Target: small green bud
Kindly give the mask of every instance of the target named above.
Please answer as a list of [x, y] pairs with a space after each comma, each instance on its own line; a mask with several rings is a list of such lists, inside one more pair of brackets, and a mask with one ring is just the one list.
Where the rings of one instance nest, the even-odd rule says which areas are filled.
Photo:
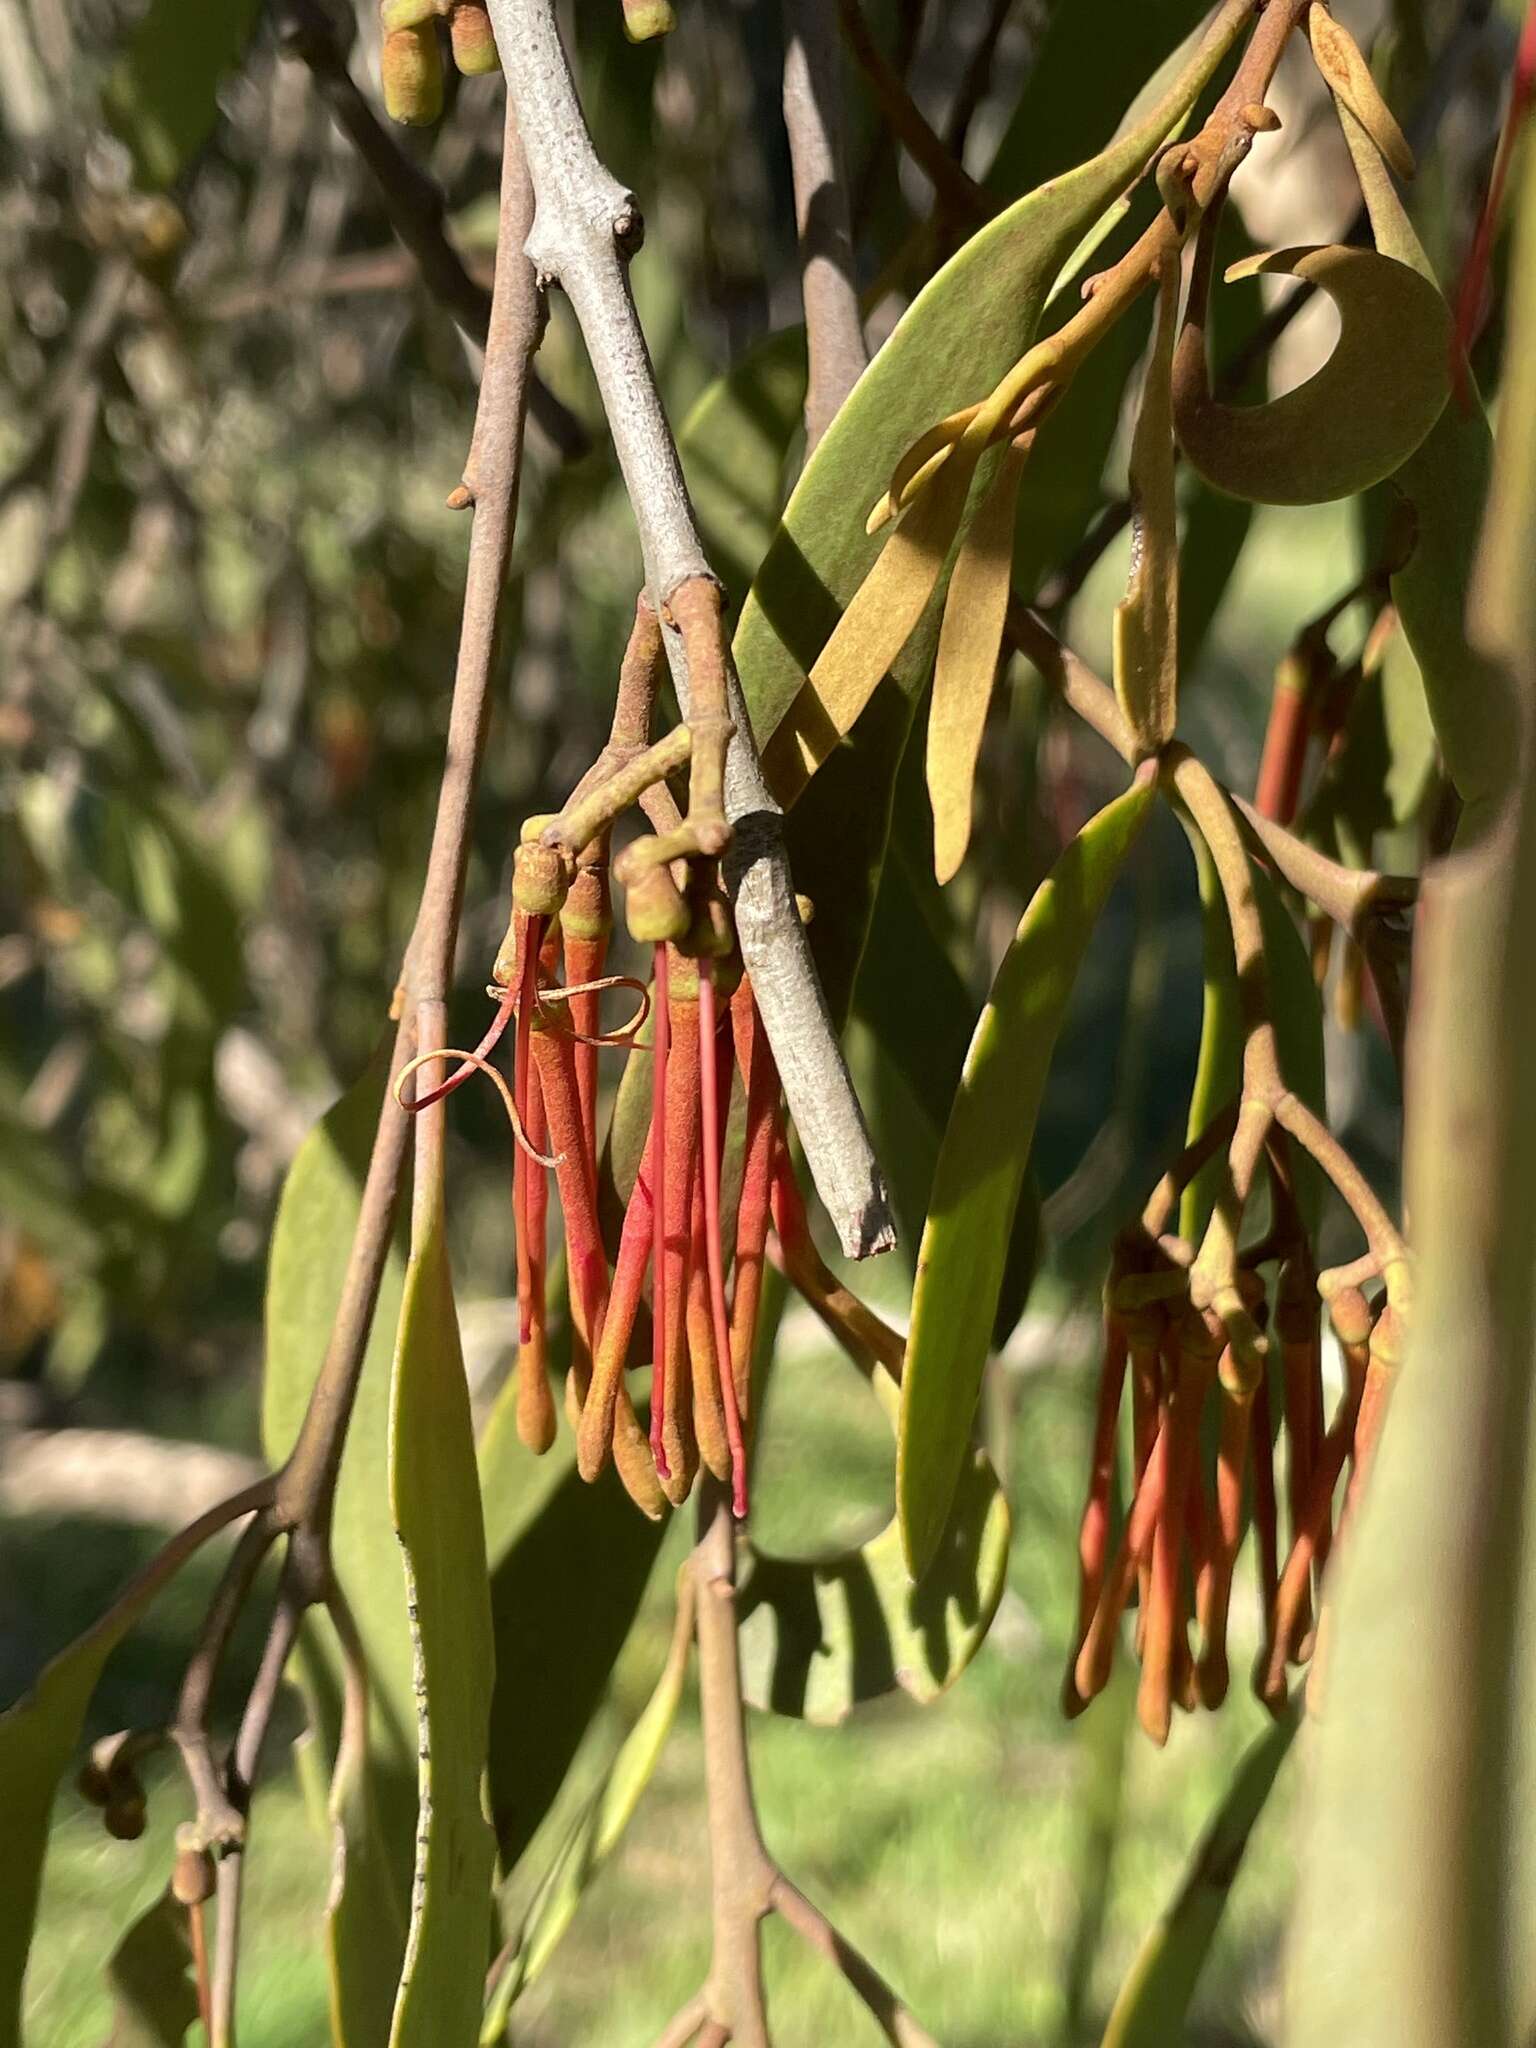
[[676, 24], [676, 11], [670, 0], [623, 0], [623, 17], [626, 36], [631, 42], [638, 43], [653, 39], [672, 31]]

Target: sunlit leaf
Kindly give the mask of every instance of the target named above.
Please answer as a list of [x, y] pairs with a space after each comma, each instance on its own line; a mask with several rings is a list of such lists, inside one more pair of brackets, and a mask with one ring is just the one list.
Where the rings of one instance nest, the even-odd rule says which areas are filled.
[[1036, 892], [998, 971], [972, 1042], [942, 1146], [918, 1266], [902, 1396], [896, 1496], [904, 1555], [913, 1576], [920, 1576], [936, 1554], [967, 1453], [972, 1420], [988, 1350], [1011, 1226], [1027, 1167], [1055, 1040], [1100, 910], [1150, 807], [1154, 784], [1144, 777], [1089, 821]]
[[[1032, 342], [1051, 284], [1083, 234], [1135, 177], [1203, 89], [1243, 25], [1246, 9], [1225, 9], [1198, 59], [1146, 119], [1092, 161], [1042, 187], [983, 228], [921, 292], [862, 377], [805, 468], [743, 610], [733, 646], [760, 743], [774, 733], [879, 553], [885, 537], [865, 534], [864, 511], [913, 440], [934, 422], [986, 395]], [[931, 614], [894, 662], [901, 689], [913, 695], [925, 681], [937, 622]], [[836, 726], [811, 690], [793, 715], [792, 729], [814, 758], [824, 758]]]
[[963, 862], [970, 835], [975, 770], [997, 668], [1012, 568], [1014, 517], [1028, 450], [1010, 446], [981, 500], [950, 579], [936, 661], [927, 740], [927, 782], [934, 817], [936, 878], [948, 883]]
[[1172, 1903], [1147, 1934], [1118, 1994], [1103, 2036], [1102, 2048], [1163, 2048], [1184, 2038], [1190, 2007], [1226, 1909], [1247, 1844], [1300, 1724], [1300, 1704], [1295, 1702], [1280, 1720], [1260, 1737], [1243, 1759], [1227, 1793], [1200, 1842]]
[[[389, 1509], [387, 1442], [391, 1364], [403, 1293], [406, 1258], [398, 1229], [382, 1280], [341, 1467], [331, 1534], [337, 1575], [356, 1620], [368, 1668], [370, 1713], [366, 1763], [337, 1791], [339, 1840], [325, 1930], [339, 2048], [374, 2048], [386, 2038], [405, 1940], [416, 1824], [416, 1781], [413, 1666], [403, 1571]], [[305, 1139], [288, 1172], [274, 1228], [266, 1294], [262, 1430], [267, 1456], [280, 1462], [292, 1448], [326, 1345], [340, 1294], [387, 1077], [387, 1049], [382, 1047], [372, 1064]], [[302, 1639], [298, 1666], [309, 1713], [327, 1758], [334, 1757], [340, 1728], [340, 1661], [329, 1626], [313, 1616]]]
[[950, 1509], [931, 1562], [915, 1584], [909, 1576], [896, 1521], [858, 1549], [817, 1561], [789, 1560], [752, 1550], [740, 1597], [743, 1690], [750, 1704], [822, 1725], [836, 1725], [860, 1703], [900, 1689], [923, 1704], [936, 1698], [958, 1679], [985, 1639], [1005, 1587], [1011, 1526], [1008, 1507], [990, 1463], [979, 1450], [964, 1458]]
[[[1230, 406], [1211, 396], [1203, 327], [1197, 318], [1187, 319], [1175, 361], [1175, 428], [1186, 457], [1206, 480], [1231, 496], [1265, 504], [1311, 504], [1356, 494], [1397, 471], [1425, 439], [1444, 409], [1449, 390], [1450, 317], [1437, 288], [1409, 266], [1374, 251], [1336, 246], [1270, 252], [1229, 269], [1228, 280], [1263, 274], [1294, 276], [1319, 287], [1333, 299], [1340, 313], [1341, 335], [1325, 365], [1295, 389], [1261, 406]], [[1383, 356], [1390, 354], [1392, 376], [1381, 375]]]
[[405, 1285], [393, 1379], [390, 1436], [390, 1503], [404, 1559], [415, 1660], [418, 1726], [420, 1819], [410, 1929], [390, 2040], [392, 2048], [469, 2048], [478, 2040], [495, 1840], [484, 1809], [483, 1788], [494, 1671], [494, 1655], [484, 1536], [470, 1412], [440, 1202], [411, 1255]]
[[1306, 19], [1307, 34], [1318, 67], [1335, 98], [1356, 118], [1397, 176], [1409, 180], [1414, 174], [1414, 156], [1402, 131], [1382, 97], [1366, 60], [1350, 32], [1332, 17], [1326, 7], [1314, 0]]
[[1115, 611], [1113, 680], [1120, 704], [1144, 752], [1154, 753], [1172, 737], [1176, 721], [1179, 668], [1178, 607], [1180, 565], [1177, 527], [1171, 377], [1181, 279], [1178, 265], [1168, 265], [1160, 282], [1156, 327], [1132, 443], [1129, 478], [1132, 513], [1131, 570], [1126, 596]]

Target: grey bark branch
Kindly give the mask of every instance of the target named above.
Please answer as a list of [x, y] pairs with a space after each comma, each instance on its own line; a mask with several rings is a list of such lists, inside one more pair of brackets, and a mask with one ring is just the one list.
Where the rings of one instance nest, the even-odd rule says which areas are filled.
[[808, 458], [868, 362], [857, 292], [849, 193], [845, 168], [837, 22], [825, 0], [783, 0], [785, 43], [783, 110], [790, 147], [808, 348], [808, 381], [805, 411]]
[[[683, 715], [690, 709], [688, 667], [680, 633], [667, 623], [666, 600], [686, 580], [710, 574], [629, 287], [627, 265], [642, 230], [633, 196], [599, 163], [586, 128], [549, 0], [489, 0], [489, 9], [526, 152], [537, 205], [526, 248], [542, 284], [560, 283], [582, 328], [637, 524], [649, 587], [664, 628], [664, 643]], [[763, 777], [741, 684], [726, 648], [727, 704], [735, 729], [726, 763], [725, 806], [735, 837], [724, 862], [742, 953], [816, 1187], [847, 1253], [858, 1258], [889, 1248], [896, 1238], [888, 1194], [822, 995], [795, 903], [782, 832], [782, 814]]]

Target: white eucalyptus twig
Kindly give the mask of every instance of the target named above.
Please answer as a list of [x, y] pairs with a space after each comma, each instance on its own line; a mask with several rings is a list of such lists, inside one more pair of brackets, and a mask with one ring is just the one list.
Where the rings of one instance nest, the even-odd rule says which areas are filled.
[[[561, 284], [583, 332], [639, 531], [648, 582], [684, 718], [690, 707], [688, 666], [681, 636], [668, 620], [667, 601], [689, 579], [711, 577], [629, 286], [627, 265], [642, 236], [642, 221], [632, 194], [602, 166], [590, 142], [550, 0], [487, 0], [528, 161], [537, 207], [525, 248], [542, 285]], [[814, 1182], [847, 1254], [860, 1257], [889, 1248], [896, 1238], [889, 1197], [825, 1003], [797, 910], [782, 835], [782, 813], [763, 776], [738, 675], [725, 647], [727, 706], [735, 728], [725, 766], [725, 807], [734, 835], [724, 863], [743, 956]]]

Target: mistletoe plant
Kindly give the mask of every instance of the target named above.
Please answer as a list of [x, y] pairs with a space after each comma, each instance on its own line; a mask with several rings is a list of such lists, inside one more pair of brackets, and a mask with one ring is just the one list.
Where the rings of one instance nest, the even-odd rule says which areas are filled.
[[[1027, 1190], [1053, 1058], [1106, 905], [1160, 806], [1188, 835], [1205, 906], [1205, 1011], [1182, 1143], [1131, 1214], [1107, 1217], [1102, 1350], [1062, 1703], [1075, 1716], [1104, 1692], [1122, 1644], [1140, 1660], [1139, 1721], [1161, 1745], [1177, 1709], [1219, 1708], [1231, 1688], [1228, 1624], [1244, 1540], [1254, 1556], [1261, 1644], [1253, 1685], [1279, 1726], [1214, 1835], [1228, 1875], [1296, 1722], [1293, 1672], [1358, 1688], [1334, 1573], [1371, 1542], [1404, 1361], [1428, 1373], [1420, 1257], [1436, 1330], [1448, 1315], [1438, 1247], [1406, 1233], [1326, 1114], [1319, 991], [1333, 951], [1402, 1062], [1417, 877], [1373, 869], [1369, 698], [1394, 643], [1417, 665], [1445, 783], [1432, 849], [1502, 905], [1529, 794], [1518, 582], [1530, 572], [1530, 454], [1506, 458], [1487, 522], [1493, 444], [1470, 368], [1509, 146], [1454, 316], [1400, 194], [1415, 157], [1364, 53], [1323, 0], [1240, 0], [1159, 11], [1184, 31], [1099, 153], [1029, 189], [972, 177], [919, 110], [855, 0], [840, 25], [884, 124], [934, 186], [934, 210], [891, 249], [878, 292], [910, 297], [889, 339], [867, 356], [832, 9], [785, 0], [784, 85], [806, 320], [725, 377], [674, 441], [628, 283], [643, 221], [591, 141], [550, 0], [384, 0], [383, 106], [410, 127], [442, 118], [447, 75], [505, 74], [505, 120], [494, 285], [489, 304], [444, 234], [441, 196], [373, 115], [322, 0], [285, 0], [281, 34], [364, 159], [412, 259], [485, 353], [473, 439], [451, 503], [473, 520], [447, 743], [427, 870], [379, 1058], [298, 1153], [270, 1253], [265, 1419], [272, 1469], [185, 1528], [0, 1725], [0, 1772], [18, 1907], [0, 1930], [0, 2042], [18, 2040], [22, 1977], [53, 1805], [104, 1661], [170, 1579], [220, 1530], [238, 1529], [165, 1727], [124, 1730], [94, 1747], [77, 1783], [119, 1836], [144, 1828], [143, 1757], [173, 1743], [190, 1792], [166, 1895], [124, 1938], [125, 1953], [170, 1940], [177, 1956], [158, 2039], [181, 2039], [194, 2010], [214, 2048], [233, 2048], [252, 1804], [284, 1675], [296, 1671], [329, 1778], [331, 2035], [347, 2048], [502, 2042], [654, 1770], [696, 1650], [707, 1794], [713, 1954], [703, 1983], [657, 2041], [767, 2043], [761, 1927], [775, 1913], [833, 1964], [898, 2048], [933, 2038], [769, 1853], [754, 1805], [744, 1705], [832, 1720], [896, 1685], [925, 1701], [951, 1685], [984, 1640], [1004, 1587], [1010, 1516], [976, 1413], [1032, 1234]], [[1120, 761], [1120, 792], [1070, 835], [1017, 921], [956, 1077], [941, 1078], [907, 1329], [865, 1305], [816, 1248], [810, 1193], [850, 1261], [890, 1249], [897, 1210], [841, 1049], [918, 704], [935, 884], [963, 888], [992, 825], [977, 789], [999, 678], [1013, 654]], [[509, 831], [510, 914], [501, 948], [478, 965], [492, 1013], [472, 1048], [446, 1042], [530, 404], [559, 419], [532, 368], [556, 289], [580, 326], [645, 566], [604, 745], [558, 807]], [[1179, 734], [1191, 639], [1191, 488], [1219, 511], [1372, 497], [1366, 570], [1294, 632], [1250, 800]], [[810, 1565], [752, 1545], [752, 1463], [782, 1293], [777, 1270], [865, 1377], [895, 1430], [895, 1520], [851, 1556]], [[449, 1271], [446, 1097], [488, 1077], [508, 1113], [518, 1336], [515, 1375], [476, 1444]], [[698, 1524], [657, 1689], [497, 1954], [486, 1936], [605, 1684], [671, 1511], [694, 1497]], [[1223, 258], [1233, 177], [1264, 178], [1277, 67], [1295, 45], [1324, 82], [1357, 180], [1365, 232], [1351, 242]], [[1284, 396], [1253, 403], [1242, 382], [1294, 310], [1249, 318], [1245, 363], [1215, 333], [1260, 277], [1332, 299], [1340, 334], [1323, 367]], [[1178, 1907], [1126, 1984], [1107, 2039], [1173, 2040], [1215, 1924]], [[1036, 511], [1075, 469], [1085, 419], [1105, 449], [1151, 302], [1123, 502], [1038, 546]], [[779, 407], [761, 526], [694, 511], [689, 466]], [[1123, 524], [1131, 557], [1105, 682], [1063, 638], [1067, 603]], [[237, 1620], [266, 1601], [266, 1644], [231, 1745], [216, 1741], [211, 1709]], [[130, 115], [182, 167], [150, 91], [177, 5], [156, 0], [127, 58]], [[1533, 205], [1526, 179], [1507, 409], [1529, 428]], [[1323, 1263], [1324, 1191], [1354, 1225], [1348, 1257]], [[625, 3], [637, 41], [671, 26], [671, 8]], [[577, 1607], [599, 1580], [612, 1603], [584, 1641]], [[804, 460], [781, 508], [782, 458], [803, 418]], [[1337, 1338], [1343, 1388], [1328, 1412], [1324, 1326]], [[974, 113], [1008, 8], [975, 55]], [[1528, 28], [1509, 133], [1536, 69]], [[235, 28], [205, 64], [211, 85], [237, 53]], [[538, 1615], [542, 1569], [567, 1613]], [[377, 1562], [393, 1531], [404, 1575]]]

